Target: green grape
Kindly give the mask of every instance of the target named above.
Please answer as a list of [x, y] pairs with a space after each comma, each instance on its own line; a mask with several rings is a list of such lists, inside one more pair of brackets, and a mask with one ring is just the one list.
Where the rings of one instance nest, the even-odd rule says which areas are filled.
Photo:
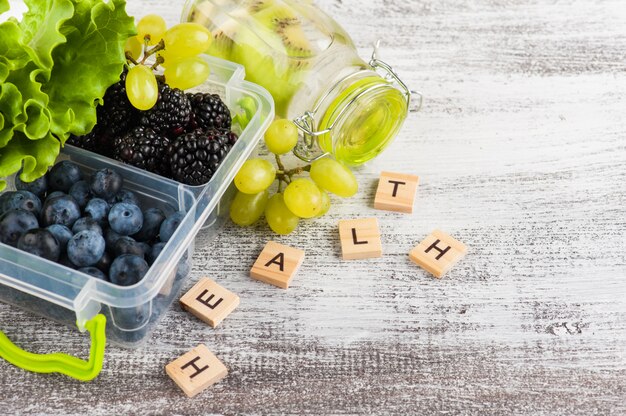
[[172, 88], [177, 88], [184, 90], [197, 86], [205, 82], [209, 75], [210, 71], [208, 63], [203, 59], [199, 57], [193, 57], [178, 61], [166, 67], [164, 74], [167, 84]]
[[137, 37], [133, 36], [128, 39], [125, 45], [125, 52], [128, 52], [134, 60], [138, 60], [141, 55], [143, 51], [143, 47], [141, 43], [138, 41]]
[[265, 209], [265, 216], [269, 226], [276, 233], [285, 235], [290, 233], [296, 229], [299, 223], [300, 218], [292, 213], [285, 204], [283, 194], [277, 193], [270, 198]]
[[321, 188], [342, 197], [352, 197], [358, 190], [358, 184], [354, 175], [348, 168], [333, 159], [327, 158], [323, 158], [315, 161], [311, 164], [310, 175], [317, 185]]
[[137, 38], [142, 45], [145, 39], [148, 39], [148, 45], [156, 45], [162, 38], [167, 29], [166, 23], [162, 17], [154, 14], [150, 14], [143, 17], [137, 24], [137, 32], [138, 30]]
[[296, 215], [302, 218], [312, 218], [320, 213], [322, 208], [322, 197], [321, 192], [314, 182], [309, 179], [303, 178], [299, 178], [292, 181], [286, 188], [284, 192], [284, 201], [288, 208]]
[[320, 190], [322, 198], [322, 207], [320, 211], [316, 216], [316, 217], [320, 217], [326, 214], [330, 208], [331, 204], [331, 201], [329, 196], [327, 192], [323, 190]]
[[298, 142], [298, 130], [295, 124], [289, 120], [283, 119], [278, 119], [273, 121], [266, 132], [264, 137], [266, 146], [270, 152], [280, 155], [284, 154], [292, 150]]
[[234, 179], [235, 184], [238, 190], [247, 194], [256, 194], [268, 188], [272, 183], [276, 176], [276, 169], [269, 161], [257, 158], [246, 161], [236, 175]]
[[213, 39], [210, 31], [203, 26], [197, 23], [181, 23], [166, 31], [163, 38], [165, 44], [165, 48], [160, 55], [164, 58], [166, 66], [183, 59], [193, 57], [206, 51], [209, 47]]
[[148, 110], [156, 104], [158, 97], [158, 88], [157, 81], [153, 72], [149, 67], [142, 65], [137, 65], [130, 68], [127, 75], [125, 84], [128, 98], [132, 105], [138, 109], [144, 111]]
[[267, 189], [257, 194], [247, 194], [240, 192], [237, 193], [230, 207], [230, 217], [235, 224], [242, 226], [247, 226], [253, 224], [260, 218], [264, 211], [268, 201], [269, 192]]

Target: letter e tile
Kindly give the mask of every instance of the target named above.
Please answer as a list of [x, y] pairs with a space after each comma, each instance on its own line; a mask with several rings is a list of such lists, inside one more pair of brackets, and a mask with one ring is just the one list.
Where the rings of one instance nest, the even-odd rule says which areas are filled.
[[194, 315], [214, 328], [239, 305], [240, 301], [239, 297], [235, 294], [224, 288], [209, 278], [204, 278], [199, 281], [184, 295], [180, 298], [181, 307]]

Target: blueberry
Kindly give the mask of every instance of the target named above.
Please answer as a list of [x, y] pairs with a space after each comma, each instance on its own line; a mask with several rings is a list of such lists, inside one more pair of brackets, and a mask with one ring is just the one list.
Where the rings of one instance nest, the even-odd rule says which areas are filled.
[[121, 190], [123, 183], [122, 177], [115, 171], [111, 169], [106, 168], [97, 171], [92, 174], [90, 180], [91, 191], [98, 197], [107, 200], [113, 197]]
[[147, 259], [149, 264], [153, 264], [162, 251], [166, 244], [167, 243], [161, 242], [159, 242], [152, 246], [151, 250], [149, 251], [147, 255]]
[[61, 191], [53, 191], [47, 195], [46, 199], [52, 199], [60, 196], [64, 196], [67, 195], [67, 194]]
[[176, 274], [176, 280], [181, 279], [187, 277], [189, 274], [191, 266], [189, 262], [186, 258], [184, 258], [179, 262]]
[[182, 221], [186, 213], [179, 211], [169, 216], [167, 219], [162, 222], [159, 232], [161, 242], [167, 242], [172, 236]]
[[47, 179], [47, 175], [42, 176], [39, 178], [31, 182], [26, 182], [22, 181], [20, 177], [22, 171], [21, 169], [15, 177], [15, 188], [18, 190], [24, 190], [32, 192], [40, 198], [44, 197], [48, 188]]
[[91, 266], [97, 263], [103, 255], [105, 250], [105, 239], [98, 233], [91, 230], [84, 230], [74, 235], [68, 243], [67, 248], [68, 257], [71, 262], [79, 267]]
[[72, 238], [73, 234], [71, 230], [67, 227], [63, 225], [59, 224], [54, 224], [47, 227], [46, 229], [55, 236], [60, 245], [62, 253], [66, 252], [67, 242]]
[[0, 214], [1, 216], [4, 212], [2, 207], [4, 206], [6, 200], [8, 200], [11, 196], [12, 198], [11, 192], [3, 192], [5, 193], [0, 193]]
[[48, 181], [49, 189], [54, 191], [58, 190], [67, 193], [73, 185], [83, 179], [82, 173], [78, 165], [68, 160], [65, 160], [58, 163], [52, 167], [48, 175]]
[[117, 203], [111, 207], [108, 217], [110, 227], [116, 232], [122, 235], [129, 235], [137, 233], [141, 229], [143, 222], [143, 215], [138, 206], [126, 203]]
[[69, 193], [76, 201], [81, 209], [84, 209], [89, 201], [92, 197], [91, 190], [89, 185], [86, 180], [82, 180], [77, 182], [70, 188]]
[[107, 228], [104, 233], [105, 240], [107, 248], [112, 251], [115, 244], [118, 239], [122, 237], [123, 236], [117, 233], [113, 230], [109, 228]]
[[42, 203], [38, 196], [31, 192], [26, 190], [20, 190], [8, 192], [3, 195], [2, 202], [0, 206], [0, 213], [3, 213], [13, 209], [23, 209], [33, 213], [33, 214], [38, 216], [42, 208]]
[[133, 204], [139, 206], [140, 204], [139, 200], [135, 193], [129, 190], [122, 189], [112, 198], [108, 202], [112, 205], [122, 202]]
[[149, 266], [144, 259], [138, 256], [130, 254], [125, 254], [115, 259], [112, 264], [109, 271], [109, 278], [112, 283], [123, 286], [130, 286], [135, 284], [141, 280], [148, 270]]
[[80, 217], [74, 224], [72, 228], [72, 233], [76, 234], [84, 230], [90, 230], [98, 232], [101, 236], [103, 234], [103, 230], [97, 221], [91, 217]]
[[59, 242], [50, 231], [42, 228], [35, 228], [24, 233], [19, 239], [17, 244], [17, 248], [43, 258], [54, 261], [58, 261], [61, 253], [61, 248]]
[[80, 219], [80, 208], [74, 199], [68, 195], [51, 198], [47, 198], [43, 206], [41, 217], [43, 225], [48, 226], [54, 224], [62, 224], [70, 228], [79, 217]]
[[142, 227], [139, 232], [132, 236], [138, 241], [152, 241], [156, 239], [159, 233], [160, 226], [166, 218], [163, 212], [158, 208], [151, 208], [144, 211], [143, 214], [143, 222]]
[[113, 335], [121, 338], [124, 342], [135, 342], [140, 340], [145, 337], [148, 325], [145, 324], [150, 320], [151, 314], [151, 301], [135, 307], [125, 308], [110, 307], [112, 325], [111, 326]]
[[140, 246], [144, 254], [144, 258], [146, 257], [151, 250], [151, 246], [148, 244], [144, 242], [138, 242], [137, 244]]
[[78, 267], [73, 263], [71, 261], [68, 257], [67, 254], [63, 254], [58, 261], [59, 264], [63, 265], [72, 269], [77, 269]]
[[115, 257], [118, 257], [125, 254], [131, 254], [139, 256], [143, 258], [145, 256], [145, 252], [143, 247], [131, 237], [124, 236], [117, 239], [113, 247], [113, 253]]
[[100, 223], [102, 226], [107, 219], [110, 207], [108, 203], [104, 200], [100, 198], [92, 198], [87, 204], [84, 210], [84, 213]]
[[25, 232], [39, 227], [38, 221], [34, 214], [28, 211], [20, 209], [11, 210], [0, 216], [0, 242], [16, 247], [19, 239]]
[[79, 271], [102, 280], [107, 280], [106, 276], [102, 271], [95, 267], [91, 266], [87, 267], [84, 267], [77, 270]]
[[110, 255], [106, 250], [98, 262], [94, 265], [94, 266], [99, 269], [104, 273], [108, 275], [108, 273], [112, 260]]

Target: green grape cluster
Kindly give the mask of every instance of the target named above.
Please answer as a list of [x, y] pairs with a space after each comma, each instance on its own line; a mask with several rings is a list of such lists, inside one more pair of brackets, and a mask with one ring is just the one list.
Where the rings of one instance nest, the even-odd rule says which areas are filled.
[[[278, 119], [273, 122], [265, 133], [264, 140], [267, 149], [274, 154], [277, 167], [265, 159], [255, 158], [245, 162], [235, 177], [234, 182], [238, 190], [230, 208], [230, 217], [235, 224], [242, 226], [252, 225], [264, 215], [268, 224], [273, 231], [279, 234], [289, 234], [296, 229], [301, 219], [320, 217], [329, 211], [331, 203], [329, 192], [341, 197], [352, 197], [358, 190], [358, 184], [354, 175], [348, 168], [330, 157], [321, 158], [308, 165], [289, 169], [285, 168], [280, 156], [292, 151], [298, 140], [298, 130], [292, 121], [282, 119]], [[277, 192], [270, 196], [270, 186], [278, 180]], [[298, 177], [307, 173], [309, 177]]]
[[[213, 39], [210, 31], [200, 24], [194, 23], [184, 23], [178, 24], [168, 29], [164, 20], [158, 15], [150, 14], [142, 18], [137, 25], [137, 35], [128, 39], [125, 48], [127, 60], [130, 66], [126, 79], [126, 89], [130, 103], [139, 110], [146, 111], [153, 107], [158, 99], [158, 85], [156, 72], [162, 65], [164, 69], [163, 74], [165, 82], [172, 88], [178, 88], [182, 90], [192, 88], [205, 82], [209, 75], [210, 69], [206, 61], [198, 56], [209, 48]], [[154, 62], [149, 58], [156, 56]]]

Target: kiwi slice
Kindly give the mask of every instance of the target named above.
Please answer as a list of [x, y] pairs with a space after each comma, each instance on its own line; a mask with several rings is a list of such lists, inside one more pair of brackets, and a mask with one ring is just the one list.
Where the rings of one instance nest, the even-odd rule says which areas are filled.
[[248, 79], [265, 87], [274, 97], [277, 113], [285, 117], [289, 102], [302, 81], [304, 71], [309, 65], [307, 58], [313, 55], [310, 45], [304, 32], [299, 18], [290, 8], [281, 3], [272, 1], [256, 1], [247, 8], [249, 15], [232, 36], [235, 44], [232, 49], [230, 58], [244, 65], [247, 69]]
[[262, 10], [275, 4], [273, 0], [254, 0], [250, 2], [250, 3], [247, 7], [248, 12], [249, 14], [253, 14], [257, 13]]
[[232, 51], [235, 45], [233, 40], [239, 23], [230, 17], [228, 20], [218, 27], [217, 27], [212, 30], [213, 40], [208, 50], [209, 54], [228, 60], [232, 60]]

